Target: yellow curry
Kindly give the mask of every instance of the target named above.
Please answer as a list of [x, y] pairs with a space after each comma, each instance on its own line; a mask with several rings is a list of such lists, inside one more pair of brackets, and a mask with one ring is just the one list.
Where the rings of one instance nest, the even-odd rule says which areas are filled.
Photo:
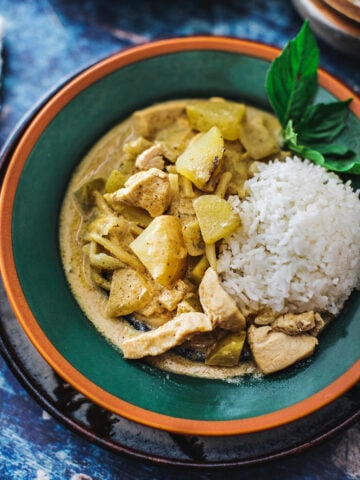
[[[137, 112], [105, 135], [93, 148], [81, 163], [71, 181], [62, 209], [60, 234], [63, 262], [68, 279], [77, 300], [97, 329], [129, 359], [143, 358], [167, 370], [199, 376], [222, 378], [257, 371], [252, 357], [256, 354], [257, 345], [251, 332], [251, 312], [241, 311], [234, 300], [223, 288], [216, 270], [218, 244], [240, 226], [240, 219], [226, 199], [231, 195], [246, 196], [245, 181], [256, 172], [257, 162], [282, 157], [279, 121], [275, 117], [264, 111], [220, 98], [181, 100], [161, 103]], [[308, 323], [314, 330], [322, 323], [319, 315], [309, 311], [305, 316], [285, 315], [275, 320], [291, 325]], [[311, 340], [302, 346], [296, 358], [290, 358], [290, 364], [311, 354], [317, 342], [315, 335]], [[263, 373], [272, 373], [261, 362], [259, 357], [258, 366]]]

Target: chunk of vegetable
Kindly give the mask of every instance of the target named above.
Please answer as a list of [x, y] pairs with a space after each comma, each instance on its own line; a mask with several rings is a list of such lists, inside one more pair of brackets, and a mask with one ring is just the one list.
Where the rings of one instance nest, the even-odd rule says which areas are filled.
[[187, 253], [182, 233], [181, 224], [177, 218], [169, 215], [163, 215], [155, 218], [150, 224], [130, 245], [131, 249], [145, 266], [154, 280], [166, 287], [170, 285], [180, 278], [184, 269], [186, 261]]
[[151, 141], [150, 141], [141, 136], [133, 140], [124, 144], [123, 149], [124, 153], [126, 153], [128, 157], [135, 159], [136, 157], [144, 151], [154, 145]]
[[258, 120], [254, 121], [241, 123], [240, 132], [240, 140], [251, 157], [256, 160], [267, 157], [280, 151], [280, 146], [274, 134], [267, 128], [263, 122]]
[[128, 175], [127, 175], [122, 172], [118, 170], [113, 170], [109, 176], [106, 182], [105, 187], [105, 192], [108, 193], [112, 193], [119, 189], [123, 187], [128, 177]]
[[200, 283], [205, 273], [209, 266], [209, 262], [206, 256], [207, 255], [203, 255], [195, 266], [191, 271], [190, 276], [193, 281], [198, 284]]
[[215, 194], [223, 198], [225, 195], [232, 178], [232, 174], [230, 171], [226, 171], [221, 174], [221, 175], [215, 191]]
[[85, 244], [82, 250], [88, 255], [90, 264], [94, 268], [102, 270], [112, 270], [120, 268], [125, 266], [119, 259], [107, 254], [106, 252], [99, 251], [99, 245], [92, 241], [92, 242]]
[[194, 132], [190, 128], [189, 124], [181, 124], [178, 122], [160, 131], [156, 138], [156, 142], [160, 144], [162, 148], [164, 156], [170, 161], [174, 164], [178, 157], [185, 149], [190, 140], [194, 136]]
[[201, 100], [192, 102], [186, 107], [186, 111], [190, 124], [194, 130], [205, 131], [216, 125], [225, 139], [232, 140], [239, 138], [239, 132], [240, 124], [244, 117], [245, 113], [245, 105], [233, 102], [225, 101], [216, 101]]
[[210, 266], [216, 271], [217, 271], [217, 258], [216, 247], [215, 243], [206, 243], [205, 246], [205, 255], [207, 259]]
[[185, 243], [189, 256], [198, 256], [204, 253], [205, 247], [203, 239], [201, 233], [199, 224], [195, 216], [194, 219], [182, 222], [182, 230]]
[[200, 135], [193, 140], [186, 149], [179, 157], [176, 162], [176, 170], [195, 184], [198, 188], [203, 190], [213, 175], [218, 173], [221, 170], [224, 147], [224, 142], [220, 130], [215, 126], [204, 134]]
[[243, 332], [231, 334], [224, 337], [220, 340], [211, 348], [209, 350], [206, 357], [205, 362], [207, 365], [228, 367], [235, 366], [239, 363], [241, 352], [243, 348], [246, 336], [245, 331], [241, 331]]
[[78, 188], [73, 194], [79, 206], [84, 213], [89, 213], [94, 205], [95, 203], [94, 195], [93, 195], [95, 191], [101, 191], [104, 187], [106, 181], [102, 178], [94, 178], [88, 181], [87, 181]]
[[181, 100], [177, 100], [164, 103], [157, 104], [136, 112], [133, 115], [132, 119], [135, 132], [147, 138], [153, 137], [161, 130], [173, 124], [181, 115], [185, 109], [185, 101]]
[[144, 228], [148, 226], [152, 222], [152, 218], [146, 210], [130, 205], [123, 204], [122, 208], [118, 209], [119, 213], [127, 220], [133, 222], [137, 225]]
[[240, 217], [226, 200], [216, 195], [204, 195], [193, 200], [193, 204], [199, 223], [201, 231], [204, 241], [208, 244], [212, 244], [221, 239], [226, 237], [235, 231], [240, 225]]
[[275, 137], [280, 139], [281, 133], [282, 128], [279, 120], [276, 116], [272, 114], [256, 108], [248, 106], [246, 108], [246, 117], [247, 121], [251, 123], [251, 122], [259, 120], [263, 123], [266, 127]]

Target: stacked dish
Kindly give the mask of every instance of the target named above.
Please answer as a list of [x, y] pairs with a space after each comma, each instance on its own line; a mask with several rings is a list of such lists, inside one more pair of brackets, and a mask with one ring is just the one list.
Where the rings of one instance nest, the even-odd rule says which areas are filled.
[[[253, 104], [265, 109], [269, 108], [264, 89], [265, 78], [271, 60], [280, 53], [277, 49], [256, 43], [226, 38], [198, 37], [160, 41], [133, 48], [112, 56], [86, 69], [69, 81], [50, 97], [33, 117], [17, 141], [9, 162], [1, 193], [1, 269], [6, 289], [13, 308], [23, 328], [35, 346], [54, 369], [76, 389], [98, 404], [115, 413], [145, 425], [178, 433], [219, 436], [264, 431], [289, 423], [306, 416], [335, 400], [359, 380], [360, 370], [358, 352], [360, 296], [354, 292], [336, 321], [324, 331], [316, 355], [310, 360], [270, 377], [244, 377], [231, 382], [185, 376], [166, 372], [146, 363], [126, 361], [93, 327], [75, 300], [67, 282], [62, 265], [58, 239], [59, 215], [66, 189], [72, 174], [81, 159], [95, 142], [113, 126], [137, 110], [161, 101], [179, 98], [223, 97]], [[355, 95], [327, 73], [320, 70], [318, 99], [322, 101], [345, 100]], [[347, 122], [346, 143], [354, 149], [360, 132], [360, 101], [354, 97]], [[358, 180], [353, 179], [354, 186], [359, 187]]]

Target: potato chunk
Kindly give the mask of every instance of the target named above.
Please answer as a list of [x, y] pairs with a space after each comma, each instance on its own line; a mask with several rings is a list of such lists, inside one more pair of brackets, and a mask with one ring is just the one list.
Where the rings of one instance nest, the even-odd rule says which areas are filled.
[[223, 101], [217, 102], [205, 100], [199, 100], [190, 103], [186, 108], [186, 112], [190, 123], [193, 129], [201, 131], [206, 131], [214, 126], [218, 127], [223, 137], [227, 140], [236, 140], [239, 136], [239, 132], [240, 124], [245, 114], [245, 105], [233, 102]]
[[193, 204], [199, 223], [202, 235], [206, 244], [212, 244], [221, 239], [226, 237], [235, 231], [240, 225], [240, 217], [226, 200], [216, 195], [204, 195], [193, 200]]
[[130, 245], [131, 249], [145, 266], [154, 280], [166, 287], [170, 285], [179, 279], [184, 269], [187, 255], [187, 251], [183, 239], [181, 225], [177, 218], [169, 215], [162, 215], [154, 219], [150, 224]]
[[176, 162], [176, 171], [187, 178], [197, 186], [201, 190], [205, 189], [213, 174], [217, 173], [221, 170], [224, 147], [224, 142], [220, 130], [215, 126], [204, 134], [200, 135], [193, 140], [182, 154], [178, 158]]

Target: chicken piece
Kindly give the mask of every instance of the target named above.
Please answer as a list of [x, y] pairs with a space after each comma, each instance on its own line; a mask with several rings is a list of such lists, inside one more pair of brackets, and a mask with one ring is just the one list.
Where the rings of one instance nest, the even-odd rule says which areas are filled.
[[219, 277], [213, 268], [209, 267], [205, 273], [199, 287], [199, 291], [200, 301], [205, 313], [211, 320], [214, 326], [218, 326], [224, 329], [234, 331], [239, 331], [245, 329], [246, 325], [246, 321], [245, 318], [238, 308], [233, 298], [225, 291], [221, 285]]
[[273, 131], [268, 128], [268, 123], [265, 123], [265, 118], [261, 111], [257, 116], [250, 115], [247, 111], [246, 116], [246, 120], [241, 123], [239, 137], [242, 144], [252, 159], [257, 160], [267, 157], [273, 154], [278, 154], [280, 150], [280, 147], [277, 139]]
[[191, 286], [187, 283], [180, 279], [170, 288], [164, 288], [158, 298], [161, 305], [169, 311], [172, 311], [176, 309], [178, 304], [184, 299], [185, 295], [191, 291]]
[[270, 326], [255, 327], [253, 324], [248, 328], [248, 342], [255, 361], [259, 369], [265, 374], [270, 374], [286, 368], [295, 363], [312, 355], [318, 342], [316, 338], [309, 334], [304, 334], [293, 336], [288, 335], [282, 332], [272, 330]]
[[154, 105], [134, 113], [133, 118], [133, 125], [136, 133], [147, 138], [152, 138], [162, 129], [172, 124], [185, 110], [185, 101], [170, 101], [170, 102]]
[[106, 310], [108, 316], [122, 316], [127, 315], [145, 306], [151, 300], [151, 294], [145, 280], [140, 273], [131, 268], [122, 268], [114, 271], [112, 279], [109, 297]]
[[146, 274], [146, 281], [150, 288], [151, 292], [151, 297], [149, 302], [143, 307], [136, 310], [135, 314], [137, 318], [145, 323], [150, 329], [156, 328], [162, 325], [174, 317], [173, 313], [168, 311], [164, 306], [160, 304], [159, 297], [162, 292], [164, 288], [159, 284], [153, 280], [149, 274]]
[[157, 356], [182, 343], [187, 339], [196, 333], [212, 331], [213, 326], [210, 320], [205, 314], [198, 312], [184, 313], [176, 317], [154, 330], [146, 332], [125, 340], [122, 345], [124, 357], [130, 359], [137, 359], [149, 356]]
[[311, 330], [315, 327], [315, 313], [312, 311], [299, 314], [287, 313], [283, 315], [278, 316], [275, 320], [271, 325], [272, 329], [277, 331], [281, 331], [289, 335], [297, 335], [303, 332]]
[[151, 168], [156, 168], [163, 171], [165, 165], [161, 147], [158, 145], [154, 145], [149, 148], [145, 150], [140, 154], [136, 157], [135, 166], [140, 170], [148, 170]]
[[156, 138], [156, 143], [160, 144], [162, 149], [164, 157], [170, 161], [170, 162], [175, 163], [179, 155], [184, 151], [194, 134], [186, 118], [179, 117], [175, 123], [164, 129], [160, 131]]
[[330, 320], [329, 319], [325, 320], [324, 320], [320, 314], [316, 312], [315, 315], [315, 327], [311, 330], [309, 332], [311, 335], [316, 336], [321, 332]]
[[272, 323], [279, 315], [279, 314], [274, 312], [271, 310], [265, 310], [255, 316], [254, 323], [257, 325], [268, 325]]
[[171, 197], [170, 183], [168, 178], [168, 174], [156, 168], [150, 168], [149, 170], [141, 171], [131, 176], [126, 182], [124, 187], [110, 194], [105, 194], [104, 198], [115, 210], [122, 207], [124, 203], [142, 208], [148, 212], [153, 217], [161, 215], [168, 207], [170, 203]]
[[177, 202], [173, 202], [169, 210], [170, 214], [178, 217], [182, 221], [191, 221], [196, 218], [195, 211], [193, 207], [193, 199], [191, 198], [184, 197], [183, 192], [180, 192]]

